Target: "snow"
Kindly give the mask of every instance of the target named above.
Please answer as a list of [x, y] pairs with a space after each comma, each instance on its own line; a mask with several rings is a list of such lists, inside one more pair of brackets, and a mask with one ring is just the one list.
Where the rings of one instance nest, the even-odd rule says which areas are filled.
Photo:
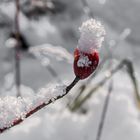
[[84, 52], [90, 52], [91, 50], [95, 50], [100, 48], [102, 45], [103, 40], [104, 42], [105, 31], [104, 27], [100, 22], [95, 20], [96, 19], [90, 19], [86, 21], [85, 21], [79, 29], [81, 34], [78, 44], [79, 51], [80, 50]]
[[65, 61], [69, 63], [72, 63], [73, 59], [73, 56], [64, 48], [60, 46], [56, 46], [49, 44], [42, 44], [44, 45], [35, 46], [31, 47], [29, 51], [31, 53], [41, 61], [42, 61], [42, 62], [44, 65], [47, 64], [45, 65], [49, 64], [49, 60], [48, 58], [50, 57], [57, 60], [58, 61]]
[[[64, 102], [55, 102], [55, 103], [29, 118], [19, 125], [2, 134], [0, 137], [3, 140], [11, 140], [11, 138], [15, 140], [39, 140], [37, 139], [46, 140], [96, 140], [97, 129], [99, 125], [103, 103], [107, 93], [106, 89], [107, 85], [101, 89], [84, 105], [88, 110], [87, 114], [73, 113], [66, 108]], [[111, 46], [115, 46], [112, 50], [112, 56], [118, 59], [119, 62], [123, 58], [129, 58], [133, 60], [139, 83], [140, 83], [139, 66], [140, 63], [139, 58], [140, 47], [139, 49], [140, 36], [139, 19], [138, 15], [140, 7], [140, 0], [110, 0], [87, 0], [88, 3], [93, 12], [94, 16], [99, 18], [106, 27], [107, 34], [107, 47], [102, 47], [103, 51], [101, 58], [105, 55], [108, 48], [108, 43], [111, 39]], [[140, 114], [134, 101], [134, 97], [131, 83], [125, 74], [125, 70], [117, 74], [113, 79], [114, 86], [103, 131], [102, 138], [100, 139], [109, 140], [139, 140], [140, 134]], [[61, 46], [68, 49], [71, 53], [77, 44], [77, 28], [82, 21], [87, 17], [83, 12], [81, 5], [80, 0], [61, 0], [66, 3], [69, 10], [61, 15], [51, 16], [49, 19], [47, 14], [43, 20], [34, 22], [34, 20], [26, 22], [25, 23], [25, 18], [21, 18], [22, 24], [21, 26], [27, 36], [28, 40], [34, 45], [48, 43], [52, 43], [52, 45]], [[26, 55], [23, 55], [22, 60], [22, 84], [30, 86], [30, 89], [37, 89], [43, 86], [47, 82], [53, 82], [52, 77], [35, 60], [31, 59]], [[1, 31], [0, 34], [0, 63], [1, 67], [0, 72], [0, 89], [5, 88], [9, 91], [5, 92], [3, 89], [2, 96], [9, 95], [15, 95], [16, 91], [14, 86], [11, 90], [10, 88], [14, 82], [10, 81], [10, 75], [6, 80], [5, 86], [3, 88], [3, 80], [7, 73], [12, 72], [12, 67], [11, 69], [12, 62], [11, 49], [8, 54], [4, 45], [5, 39], [5, 32]], [[55, 63], [48, 59], [52, 66], [55, 66], [56, 70], [63, 80], [67, 79], [68, 83], [73, 77], [72, 67], [71, 64], [63, 63], [59, 62]], [[10, 3], [9, 6], [3, 6], [3, 10], [9, 15], [10, 19], [13, 19], [13, 9], [11, 12]], [[83, 45], [82, 47], [89, 47], [91, 44], [86, 45], [84, 46], [82, 40], [80, 40], [77, 46]], [[117, 46], [113, 44], [118, 44], [116, 40], [120, 37], [122, 42]], [[95, 78], [89, 87], [93, 86], [96, 81], [101, 79]], [[119, 34], [125, 29], [126, 29], [122, 36]], [[23, 22], [30, 26], [28, 29]], [[128, 34], [130, 34], [129, 38], [125, 39]], [[78, 91], [74, 90], [72, 91], [75, 93]], [[21, 93], [25, 94], [26, 90]], [[125, 9], [132, 9], [130, 10], [123, 10]], [[76, 31], [71, 33], [70, 31]], [[50, 56], [56, 56], [55, 54]], [[83, 41], [90, 39], [88, 38]]]
[[[64, 102], [57, 102], [48, 107], [44, 110], [35, 115], [28, 119], [23, 123], [16, 127], [11, 129], [8, 133], [4, 133], [1, 137], [3, 139], [10, 139], [11, 135], [16, 140], [20, 138], [29, 140], [30, 139], [38, 140], [38, 138], [45, 140], [45, 139], [52, 140], [72, 140], [70, 139], [77, 140], [95, 140], [102, 110], [104, 101], [107, 93], [107, 91], [105, 88], [101, 88], [93, 97], [87, 104], [89, 110], [87, 114], [72, 113], [64, 106]], [[114, 87], [115, 92], [113, 91], [109, 105], [105, 122], [102, 138], [106, 140], [115, 140], [120, 139], [135, 140], [139, 140], [140, 127], [139, 118], [139, 113], [135, 106], [134, 102], [132, 101], [132, 97], [130, 96], [132, 91], [130, 87], [124, 89], [123, 86], [118, 93], [117, 91], [119, 84]], [[113, 77], [117, 80], [121, 73], [120, 73]], [[124, 75], [124, 80], [129, 84], [128, 80]], [[129, 133], [126, 135], [127, 131]], [[117, 83], [120, 84], [122, 83]]]
[[80, 55], [80, 57], [77, 63], [77, 66], [80, 67], [89, 67], [92, 63], [92, 61], [89, 61], [89, 60], [88, 56]]
[[5, 42], [5, 46], [8, 48], [14, 48], [17, 44], [17, 43], [16, 39], [12, 38], [10, 38]]
[[28, 113], [32, 110], [33, 110], [38, 106], [44, 103], [48, 104], [47, 103], [51, 100], [51, 101], [55, 101], [55, 100], [58, 96], [62, 96], [66, 93], [65, 88], [66, 90], [66, 86], [64, 85], [49, 85], [46, 87], [41, 89], [38, 94], [30, 96], [25, 98], [19, 97], [18, 98], [13, 96], [6, 96], [2, 98], [0, 98], [0, 129], [7, 128], [11, 126], [14, 122], [15, 121], [21, 118], [24, 119], [27, 113]]

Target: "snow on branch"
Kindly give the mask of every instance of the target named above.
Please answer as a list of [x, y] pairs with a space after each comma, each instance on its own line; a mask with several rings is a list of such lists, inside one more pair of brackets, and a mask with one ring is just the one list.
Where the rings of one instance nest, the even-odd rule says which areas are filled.
[[[10, 128], [20, 123], [26, 118], [30, 116], [42, 108], [58, 99], [59, 99], [66, 95], [75, 85], [80, 79], [84, 79], [88, 77], [89, 75], [93, 73], [93, 72], [97, 66], [97, 62], [99, 59], [98, 53], [96, 51], [95, 53], [96, 46], [99, 47], [102, 45], [102, 41], [104, 40], [105, 31], [103, 26], [98, 22], [92, 19], [90, 19], [82, 24], [81, 29], [80, 27], [81, 36], [78, 43], [78, 44], [79, 51], [77, 48], [76, 49], [74, 59], [74, 69], [76, 78], [74, 80], [69, 86], [62, 85], [56, 86], [49, 86], [40, 90], [39, 93], [34, 96], [25, 98], [18, 97], [18, 98], [13, 97], [9, 96], [2, 98], [0, 98], [0, 133], [1, 133]], [[60, 59], [61, 57], [61, 60], [66, 60], [71, 62], [72, 58], [71, 56], [64, 48], [60, 47], [54, 47], [51, 45], [47, 45], [47, 48], [46, 46], [42, 46], [33, 48], [29, 51], [34, 54], [38, 53], [37, 54], [37, 55], [45, 57], [47, 55], [57, 58], [56, 55]], [[78, 61], [80, 57], [79, 56], [81, 53], [88, 57], [86, 61], [90, 59], [91, 62], [86, 66], [81, 68], [77, 67], [77, 61]], [[80, 49], [81, 52], [79, 54]], [[90, 67], [86, 67], [90, 65]], [[92, 61], [92, 66], [91, 64]]]
[[60, 46], [54, 46], [51, 44], [42, 44], [44, 45], [34, 46], [29, 49], [30, 54], [31, 53], [32, 54], [43, 63], [47, 62], [45, 63], [49, 64], [49, 60], [48, 57], [53, 58], [54, 58], [59, 61], [65, 61], [69, 63], [72, 63], [73, 59], [73, 56], [64, 48]]
[[75, 85], [79, 80], [80, 79], [76, 77], [72, 83], [68, 86], [62, 85], [50, 85], [45, 88], [42, 88], [39, 92], [39, 93], [31, 97], [21, 98], [23, 97], [18, 97], [18, 98], [10, 96], [7, 96], [3, 98], [0, 98], [0, 133], [1, 133], [10, 128], [22, 122], [26, 118], [30, 116], [39, 110], [51, 103], [61, 98], [67, 94]]

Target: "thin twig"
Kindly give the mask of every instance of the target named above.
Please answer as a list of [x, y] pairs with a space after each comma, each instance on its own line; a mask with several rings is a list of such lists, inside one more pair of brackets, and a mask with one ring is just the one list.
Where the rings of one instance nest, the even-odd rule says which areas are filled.
[[111, 81], [108, 89], [108, 93], [105, 100], [102, 113], [101, 116], [101, 120], [99, 124], [99, 129], [98, 127], [97, 133], [96, 140], [101, 140], [101, 138], [103, 130], [106, 117], [108, 108], [109, 107], [109, 103], [112, 91], [113, 87], [112, 85], [112, 81]]
[[[109, 107], [109, 103], [111, 96], [111, 95], [113, 88], [113, 76], [110, 81], [108, 89], [108, 93], [105, 99], [105, 100], [102, 112], [101, 117], [101, 118], [97, 132], [96, 140], [101, 140], [101, 138], [103, 131], [106, 117], [108, 108]], [[109, 71], [111, 71], [113, 63], [112, 59], [110, 61], [109, 67]], [[113, 57], [112, 54], [113, 53], [109, 53], [111, 54], [111, 58]]]
[[62, 81], [59, 77], [59, 76], [55, 70], [54, 71], [54, 67], [53, 69], [49, 63], [46, 67], [46, 68], [49, 72], [54, 78], [57, 78], [57, 82], [62, 83]]
[[128, 75], [130, 76], [131, 80], [131, 81], [133, 84], [135, 91], [137, 102], [137, 104], [140, 108], [140, 94], [139, 93], [137, 80], [135, 74], [134, 68], [132, 62], [127, 60], [126, 59], [124, 63], [126, 64], [127, 68]]
[[19, 40], [20, 34], [19, 19], [19, 15], [20, 9], [19, 0], [15, 0], [16, 11], [15, 18], [15, 30], [17, 43], [15, 47], [15, 78], [16, 82], [15, 80], [16, 84], [17, 92], [17, 97], [20, 96], [21, 96], [20, 87], [21, 82], [20, 71], [20, 38]]
[[[27, 118], [36, 112], [48, 105], [52, 103], [53, 102], [55, 102], [51, 100], [53, 99], [51, 99], [47, 102], [49, 103], [45, 103], [45, 102], [38, 106], [32, 110], [28, 112], [27, 113], [25, 116], [25, 118]], [[65, 94], [57, 96], [58, 97], [54, 100], [62, 99], [61, 98], [68, 94], [71, 89], [77, 84], [80, 79], [77, 77], [76, 77], [72, 83], [68, 86], [67, 85]], [[20, 118], [16, 120], [12, 123], [11, 127], [7, 127], [0, 129], [0, 133], [1, 133], [9, 129], [10, 128], [15, 126], [19, 124], [24, 121], [22, 118]]]

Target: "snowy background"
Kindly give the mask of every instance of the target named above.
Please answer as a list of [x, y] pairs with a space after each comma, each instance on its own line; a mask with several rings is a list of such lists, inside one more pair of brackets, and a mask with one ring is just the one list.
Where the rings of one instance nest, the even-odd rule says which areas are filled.
[[[31, 53], [33, 48], [40, 48], [44, 46], [51, 48], [47, 50], [48, 54], [45, 54], [45, 59], [41, 57], [37, 60], [30, 52], [23, 52], [21, 56], [21, 62], [22, 96], [30, 96], [37, 93], [39, 89], [51, 83], [64, 82], [62, 83], [69, 84], [74, 78], [73, 67], [72, 65], [73, 61], [73, 57], [72, 57], [74, 49], [77, 45], [79, 34], [78, 28], [82, 22], [89, 18], [86, 13], [89, 9], [85, 9], [81, 1], [82, 0], [55, 0], [63, 3], [63, 8], [62, 12], [55, 14], [48, 13], [36, 19], [30, 19], [22, 13], [20, 15], [20, 25], [21, 31], [30, 45]], [[30, 140], [39, 140], [37, 139], [46, 140], [96, 140], [96, 137], [98, 129], [105, 98], [108, 93], [108, 87], [111, 82], [107, 82], [104, 86], [99, 89], [90, 99], [86, 101], [82, 107], [86, 110], [86, 113], [81, 113], [80, 108], [78, 111], [72, 112], [66, 107], [67, 102], [73, 98], [77, 92], [80, 85], [76, 85], [68, 96], [46, 107], [26, 120], [21, 124], [0, 135], [0, 139], [5, 140], [10, 140], [11, 138], [15, 140], [23, 139]], [[100, 52], [101, 60], [108, 56], [113, 58], [112, 63], [114, 68], [122, 59], [126, 58], [130, 59], [133, 63], [138, 84], [140, 84], [140, 71], [139, 67], [140, 51], [139, 44], [140, 46], [140, 30], [139, 26], [140, 20], [139, 14], [140, 10], [140, 0], [87, 0], [89, 7], [93, 14], [94, 18], [99, 19], [104, 24], [106, 31], [106, 38]], [[139, 109], [136, 102], [133, 85], [125, 70], [123, 69], [115, 74], [112, 79], [113, 81], [113, 88], [105, 121], [104, 128], [102, 133], [101, 140], [139, 140], [140, 136], [140, 118]], [[0, 25], [5, 25], [0, 27], [0, 96], [2, 97], [8, 95], [15, 96], [16, 92], [14, 84], [14, 54], [13, 49], [6, 47], [6, 41], [10, 32], [12, 31], [13, 27], [14, 14], [15, 12], [14, 4], [11, 2], [7, 4], [3, 1], [3, 3], [0, 3]], [[105, 73], [109, 66], [109, 62], [105, 61], [99, 73], [87, 87], [87, 92], [100, 80], [104, 77]], [[58, 77], [51, 74], [47, 68], [43, 66], [49, 64], [57, 73]], [[87, 82], [86, 79], [79, 84], [83, 84]]]

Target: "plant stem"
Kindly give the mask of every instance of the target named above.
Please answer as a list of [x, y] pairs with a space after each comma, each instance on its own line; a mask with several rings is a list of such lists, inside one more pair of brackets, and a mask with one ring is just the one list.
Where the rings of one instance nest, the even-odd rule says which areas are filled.
[[19, 38], [20, 34], [19, 23], [19, 13], [20, 9], [19, 0], [15, 0], [16, 11], [15, 18], [15, 30], [17, 43], [15, 47], [15, 80], [17, 92], [17, 97], [21, 96], [20, 86], [21, 82], [20, 73], [20, 42]]
[[96, 140], [101, 140], [101, 138], [103, 130], [106, 117], [108, 108], [111, 95], [113, 87], [112, 85], [112, 81], [111, 81], [109, 86], [108, 93], [105, 100], [102, 113], [101, 116], [101, 120], [99, 124], [99, 127], [97, 133]]
[[67, 94], [74, 86], [75, 84], [76, 86], [76, 82], [77, 84], [80, 79], [78, 76], [76, 76], [72, 83], [68, 86], [67, 85], [66, 92]]
[[62, 83], [62, 81], [59, 77], [56, 71], [52, 68], [50, 64], [47, 66], [46, 67], [46, 68], [54, 78], [57, 78], [57, 81], [60, 83]]
[[132, 62], [129, 60], [124, 60], [124, 62], [127, 68], [128, 75], [130, 76], [131, 80], [132, 83], [135, 91], [137, 104], [140, 109], [140, 94], [139, 93], [137, 80], [135, 74], [134, 68]]

